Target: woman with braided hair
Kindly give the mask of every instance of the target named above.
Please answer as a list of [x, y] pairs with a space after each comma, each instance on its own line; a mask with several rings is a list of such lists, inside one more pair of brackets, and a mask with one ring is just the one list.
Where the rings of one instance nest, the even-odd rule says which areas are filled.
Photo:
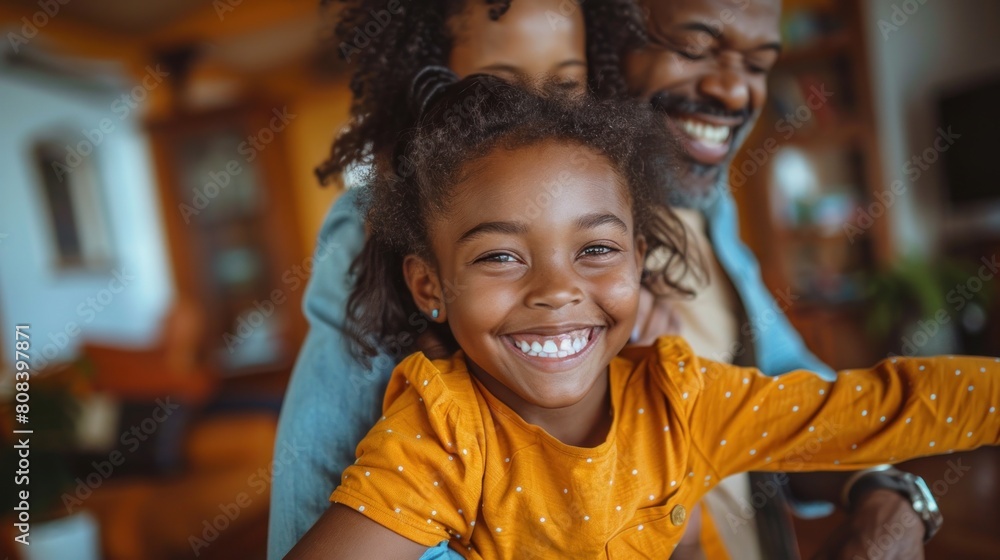
[[[326, 7], [340, 9], [330, 56], [342, 56], [352, 72], [350, 85], [353, 96], [349, 126], [334, 142], [330, 156], [316, 171], [323, 184], [338, 179], [348, 168], [367, 169], [371, 163], [408, 173], [405, 162], [392, 162], [392, 151], [401, 133], [412, 127], [416, 119], [408, 100], [413, 77], [426, 66], [443, 66], [462, 76], [485, 72], [529, 88], [545, 84], [602, 97], [618, 97], [626, 93], [618, 56], [643, 37], [643, 23], [631, 0], [325, 0]], [[354, 461], [356, 446], [381, 414], [382, 395], [395, 363], [416, 350], [426, 350], [427, 328], [419, 323], [408, 331], [393, 333], [393, 342], [364, 366], [352, 354], [345, 329], [348, 292], [354, 282], [349, 272], [365, 241], [365, 225], [357, 206], [359, 193], [349, 188], [331, 209], [320, 232], [312, 277], [303, 303], [311, 329], [298, 359], [286, 393], [276, 441], [268, 551], [268, 559], [281, 558], [329, 506], [328, 498], [343, 470]]]

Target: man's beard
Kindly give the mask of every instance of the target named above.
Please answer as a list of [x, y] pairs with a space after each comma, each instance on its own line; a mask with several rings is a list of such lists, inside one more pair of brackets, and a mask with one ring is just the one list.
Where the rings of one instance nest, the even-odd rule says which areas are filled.
[[744, 123], [734, 128], [730, 152], [723, 162], [713, 165], [708, 165], [695, 161], [685, 153], [680, 154], [680, 169], [677, 173], [677, 181], [669, 187], [666, 195], [667, 201], [671, 206], [703, 210], [715, 200], [719, 193], [728, 188], [729, 167], [738, 149], [746, 139], [756, 120], [757, 115], [748, 108], [736, 111], [729, 110], [713, 99], [697, 100], [668, 92], [661, 91], [651, 98], [650, 103], [653, 109], [672, 119], [672, 115], [697, 114], [713, 115], [741, 119]]

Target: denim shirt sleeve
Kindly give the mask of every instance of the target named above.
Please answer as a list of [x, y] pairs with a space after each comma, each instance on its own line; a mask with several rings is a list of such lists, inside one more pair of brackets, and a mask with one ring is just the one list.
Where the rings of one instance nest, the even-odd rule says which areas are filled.
[[756, 365], [765, 375], [774, 376], [801, 369], [814, 372], [827, 380], [835, 380], [836, 372], [809, 351], [798, 332], [792, 327], [783, 310], [793, 304], [796, 297], [789, 292], [782, 294], [782, 303], [778, 302], [765, 285], [762, 279], [759, 264], [754, 255], [739, 237], [739, 222], [735, 204], [727, 189], [721, 189], [705, 211], [709, 227], [709, 236], [716, 256], [738, 293], [744, 306], [752, 336], [756, 359]]
[[386, 356], [376, 357], [371, 368], [363, 368], [352, 356], [346, 344], [344, 329], [346, 302], [351, 286], [348, 269], [365, 241], [363, 220], [356, 203], [360, 193], [353, 188], [344, 193], [331, 209], [322, 228], [314, 255], [313, 272], [304, 296], [304, 311], [311, 327], [297, 360], [285, 395], [275, 444], [269, 526], [268, 559], [281, 559], [329, 506], [329, 496], [337, 485], [343, 469], [354, 461], [356, 446], [379, 417], [386, 384], [395, 362]]

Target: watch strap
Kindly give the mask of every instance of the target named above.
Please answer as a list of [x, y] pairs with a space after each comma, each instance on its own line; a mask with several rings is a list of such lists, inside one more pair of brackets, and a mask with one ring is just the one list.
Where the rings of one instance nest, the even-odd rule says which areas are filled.
[[884, 489], [894, 491], [909, 500], [913, 509], [925, 526], [924, 543], [928, 542], [940, 528], [943, 523], [943, 518], [932, 493], [923, 480], [918, 476], [893, 468], [887, 468], [862, 472], [853, 482], [850, 486], [845, 488], [847, 496], [846, 505], [848, 512], [853, 511], [861, 496], [870, 491], [878, 489]]

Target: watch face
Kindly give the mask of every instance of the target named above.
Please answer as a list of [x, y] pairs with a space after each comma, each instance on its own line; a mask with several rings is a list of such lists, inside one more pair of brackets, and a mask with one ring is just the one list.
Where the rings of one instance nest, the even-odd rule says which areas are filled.
[[931, 491], [922, 478], [908, 473], [911, 478], [920, 495], [920, 498], [914, 497], [914, 509], [920, 512], [916, 505], [918, 498], [923, 504], [925, 501], [927, 511], [931, 513], [939, 511], [937, 503]]
[[912, 489], [911, 496], [911, 503], [914, 510], [921, 518], [924, 522], [925, 526], [925, 534], [924, 541], [925, 543], [939, 530], [943, 523], [943, 519], [934, 496], [925, 482], [921, 477], [908, 473], [903, 473], [903, 479], [910, 483]]

